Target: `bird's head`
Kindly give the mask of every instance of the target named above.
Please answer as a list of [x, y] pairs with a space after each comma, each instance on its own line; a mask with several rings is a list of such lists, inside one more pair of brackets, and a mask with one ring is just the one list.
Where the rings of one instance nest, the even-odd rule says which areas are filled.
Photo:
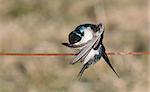
[[82, 24], [78, 26], [69, 34], [68, 39], [69, 39], [69, 43], [65, 43], [65, 45], [63, 42], [63, 45], [67, 46], [71, 46], [69, 47], [77, 45], [75, 46], [79, 47], [77, 46], [81, 47], [80, 46], [82, 47], [82, 45], [87, 43], [94, 38], [92, 37], [97, 35], [94, 35], [99, 32], [102, 27], [102, 24], [94, 25], [96, 24]]
[[82, 39], [82, 37], [83, 39], [86, 35], [87, 39], [92, 38], [91, 35], [92, 37], [92, 32], [96, 32], [96, 25], [92, 24], [83, 24], [78, 26], [77, 26], [74, 31], [72, 31], [69, 35], [69, 40], [70, 44], [74, 44], [80, 42]]

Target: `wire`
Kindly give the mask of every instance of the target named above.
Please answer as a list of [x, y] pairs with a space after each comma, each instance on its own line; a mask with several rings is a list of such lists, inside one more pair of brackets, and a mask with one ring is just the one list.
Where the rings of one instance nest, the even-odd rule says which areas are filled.
[[[15, 53], [11, 52], [7, 52], [5, 53], [0, 53], [0, 56], [74, 56], [78, 54], [72, 53]], [[150, 53], [150, 52], [109, 52], [106, 54], [111, 55], [149, 55]]]

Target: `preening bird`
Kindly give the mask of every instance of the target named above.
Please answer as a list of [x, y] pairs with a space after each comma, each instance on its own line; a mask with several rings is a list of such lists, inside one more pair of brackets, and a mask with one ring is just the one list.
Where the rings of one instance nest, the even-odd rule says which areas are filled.
[[109, 59], [105, 51], [105, 48], [103, 44], [104, 27], [101, 23], [97, 25], [93, 24], [82, 24], [76, 27], [74, 31], [72, 31], [69, 35], [69, 43], [61, 43], [64, 45], [71, 48], [75, 48], [80, 50], [78, 54], [73, 60], [73, 61], [69, 63], [74, 64], [79, 61], [81, 61], [83, 64], [83, 66], [78, 75], [79, 78], [80, 76], [80, 79], [86, 69], [90, 66], [94, 64], [100, 60], [102, 56], [103, 58], [109, 66], [114, 72], [118, 77], [119, 77], [119, 76], [111, 64]]

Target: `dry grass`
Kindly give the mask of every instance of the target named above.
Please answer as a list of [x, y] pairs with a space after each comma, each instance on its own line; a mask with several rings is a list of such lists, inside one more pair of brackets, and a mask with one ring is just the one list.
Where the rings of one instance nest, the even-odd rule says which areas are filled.
[[[146, 0], [105, 0], [101, 1], [97, 0], [94, 3], [93, 0], [52, 0], [0, 0], [0, 52], [17, 52], [40, 53], [59, 53], [72, 52], [72, 50], [61, 45], [61, 42], [67, 41], [67, 37], [70, 31], [72, 31], [78, 24], [85, 23], [96, 23], [97, 19], [104, 22], [106, 26], [104, 41], [105, 46], [106, 44], [107, 51], [122, 51], [126, 52], [131, 51], [148, 51], [149, 36], [148, 23], [148, 6]], [[101, 92], [148, 92], [148, 84], [150, 81], [148, 78], [149, 69], [148, 65], [149, 61], [148, 59], [149, 55], [131, 56], [109, 56], [114, 66], [120, 75], [120, 80], [114, 74], [102, 60], [86, 71], [81, 81], [77, 81], [76, 77], [81, 67], [81, 63], [73, 66], [68, 63], [73, 57], [13, 57], [0, 57], [0, 92]]]

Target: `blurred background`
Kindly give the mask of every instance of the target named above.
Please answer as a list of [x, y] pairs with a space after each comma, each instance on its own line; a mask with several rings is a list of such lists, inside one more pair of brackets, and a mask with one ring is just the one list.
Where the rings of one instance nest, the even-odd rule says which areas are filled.
[[[108, 52], [129, 52], [135, 51], [140, 52], [145, 51], [149, 51], [148, 46], [149, 41], [148, 16], [148, 0], [0, 0], [0, 52], [32, 53], [72, 53], [76, 51], [68, 48], [61, 45], [62, 42], [68, 42], [68, 35], [74, 28], [80, 24], [87, 23], [98, 23], [102, 22], [105, 26], [104, 43]], [[70, 65], [69, 63], [75, 56], [69, 56], [39, 57], [27, 57], [5, 56], [0, 56], [0, 92], [148, 92], [148, 89], [150, 80], [149, 78], [148, 55], [108, 55], [114, 67], [119, 74], [120, 78], [117, 77], [108, 66], [102, 59], [96, 64], [86, 70], [80, 82], [79, 80], [78, 82], [77, 75], [81, 68], [83, 64]]]

